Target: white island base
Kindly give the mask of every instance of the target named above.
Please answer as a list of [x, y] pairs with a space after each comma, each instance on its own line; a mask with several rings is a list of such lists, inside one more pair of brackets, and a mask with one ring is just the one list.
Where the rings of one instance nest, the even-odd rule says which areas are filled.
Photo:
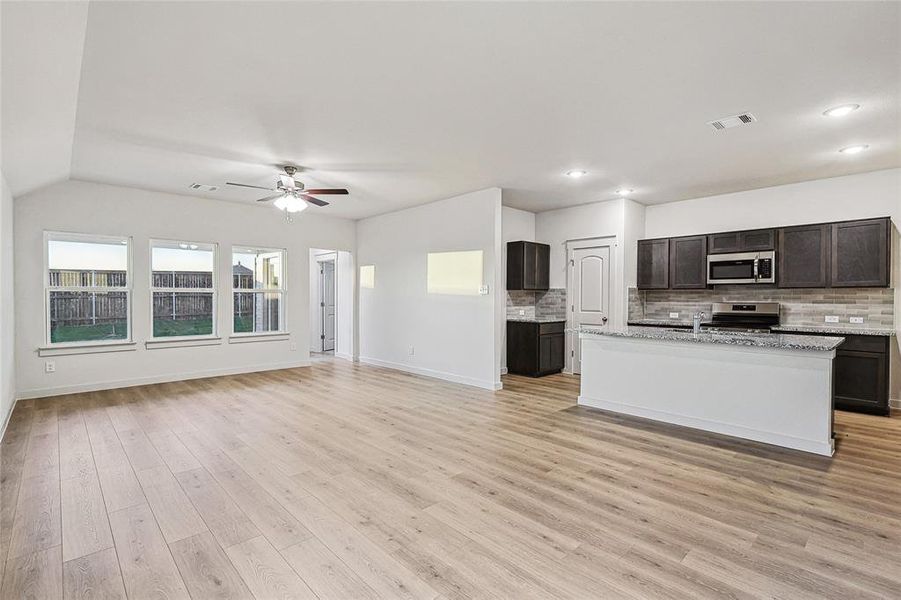
[[597, 408], [828, 456], [832, 456], [834, 449], [832, 433], [833, 415], [832, 363], [836, 350], [806, 350], [622, 337], [582, 332], [582, 368], [579, 404]]

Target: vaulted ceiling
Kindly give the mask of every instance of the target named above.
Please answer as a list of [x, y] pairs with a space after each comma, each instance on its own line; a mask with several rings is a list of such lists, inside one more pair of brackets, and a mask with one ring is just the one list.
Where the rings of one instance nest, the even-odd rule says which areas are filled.
[[[281, 163], [303, 166], [299, 178], [309, 186], [342, 186], [352, 191], [321, 210], [323, 214], [359, 218], [491, 186], [504, 187], [504, 204], [539, 211], [612, 198], [617, 187], [633, 188], [636, 201], [649, 204], [901, 166], [901, 4], [895, 2], [781, 3], [338, 3], [188, 2], [2, 3], [3, 171], [16, 196], [66, 177], [186, 194], [192, 182], [221, 186], [203, 196], [247, 203], [264, 194], [223, 186], [227, 180], [270, 186]], [[736, 129], [715, 131], [705, 122], [749, 110], [759, 121]], [[822, 117], [824, 109], [853, 101], [863, 107], [843, 120]], [[870, 149], [853, 157], [837, 153], [839, 147], [865, 143]], [[589, 173], [576, 181], [562, 174], [573, 167]]]

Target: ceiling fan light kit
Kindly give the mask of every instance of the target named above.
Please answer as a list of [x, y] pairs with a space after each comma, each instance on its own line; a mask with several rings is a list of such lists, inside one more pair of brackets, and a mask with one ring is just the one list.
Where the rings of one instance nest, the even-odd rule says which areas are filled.
[[286, 194], [275, 200], [274, 205], [278, 209], [283, 210], [289, 213], [297, 213], [305, 210], [308, 206], [306, 201], [293, 195]]
[[284, 175], [279, 175], [274, 188], [268, 188], [261, 186], [229, 182], [226, 185], [264, 190], [277, 193], [257, 200], [257, 202], [266, 202], [275, 200], [273, 205], [286, 213], [297, 213], [306, 209], [311, 204], [321, 207], [330, 204], [313, 196], [316, 195], [326, 194], [333, 195], [348, 195], [348, 190], [341, 188], [306, 189], [302, 182], [297, 181], [293, 177], [297, 170], [295, 166], [283, 166]]

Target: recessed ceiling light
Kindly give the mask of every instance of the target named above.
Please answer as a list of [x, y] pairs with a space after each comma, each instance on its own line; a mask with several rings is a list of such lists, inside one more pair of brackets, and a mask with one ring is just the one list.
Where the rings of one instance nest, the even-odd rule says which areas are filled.
[[620, 196], [627, 196], [633, 193], [634, 189], [622, 188], [616, 191], [616, 194]]
[[860, 108], [860, 104], [847, 104], [828, 109], [824, 112], [824, 116], [833, 117], [840, 117], [845, 116], [856, 110]]
[[845, 154], [856, 154], [866, 150], [870, 147], [864, 143], [860, 145], [856, 145], [845, 147], [840, 149], [839, 152]]
[[570, 170], [565, 173], [568, 176], [572, 178], [579, 178], [584, 176], [587, 175], [587, 171], [575, 169], [576, 170]]

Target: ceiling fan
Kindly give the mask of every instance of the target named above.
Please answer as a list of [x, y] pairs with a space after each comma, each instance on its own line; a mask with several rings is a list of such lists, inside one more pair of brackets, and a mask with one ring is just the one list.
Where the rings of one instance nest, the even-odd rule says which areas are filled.
[[307, 209], [308, 203], [321, 207], [330, 204], [313, 196], [318, 195], [345, 195], [349, 193], [347, 189], [339, 188], [324, 188], [306, 189], [304, 184], [293, 178], [298, 169], [293, 166], [284, 166], [285, 175], [279, 175], [275, 188], [239, 183], [227, 182], [226, 185], [265, 190], [278, 193], [256, 200], [259, 202], [266, 202], [275, 200], [274, 206], [289, 213], [295, 213]]

